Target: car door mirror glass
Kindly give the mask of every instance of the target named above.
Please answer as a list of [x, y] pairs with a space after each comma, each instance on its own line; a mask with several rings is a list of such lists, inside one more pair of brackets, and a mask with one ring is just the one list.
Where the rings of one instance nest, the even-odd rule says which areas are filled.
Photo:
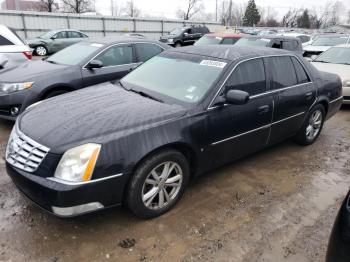
[[86, 68], [90, 69], [94, 69], [101, 68], [103, 67], [103, 63], [99, 60], [93, 60], [91, 61], [87, 64]]
[[226, 102], [230, 104], [242, 105], [248, 103], [249, 99], [249, 95], [247, 92], [239, 90], [230, 90], [226, 93], [225, 98]]

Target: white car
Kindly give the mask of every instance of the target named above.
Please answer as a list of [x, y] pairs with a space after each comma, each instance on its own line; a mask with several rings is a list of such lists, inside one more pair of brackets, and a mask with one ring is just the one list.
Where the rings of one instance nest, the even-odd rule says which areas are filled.
[[332, 47], [323, 53], [311, 62], [318, 70], [327, 72], [337, 74], [341, 77], [343, 85], [343, 104], [350, 104], [350, 45], [341, 45]]
[[313, 56], [317, 56], [319, 55], [330, 48], [337, 45], [345, 44], [349, 44], [350, 39], [350, 35], [338, 34], [327, 34], [323, 35], [319, 35], [315, 40], [313, 40], [311, 44], [304, 47], [304, 54], [303, 56], [308, 59], [312, 59]]
[[21, 63], [31, 60], [32, 56], [32, 52], [28, 45], [26, 45], [22, 39], [18, 36], [14, 30], [4, 25], [0, 25], [0, 70], [13, 67]]

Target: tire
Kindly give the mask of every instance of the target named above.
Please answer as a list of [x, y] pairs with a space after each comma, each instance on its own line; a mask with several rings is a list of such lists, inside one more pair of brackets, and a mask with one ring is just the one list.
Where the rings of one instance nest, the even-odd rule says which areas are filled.
[[174, 46], [176, 48], [181, 47], [182, 46], [181, 42], [176, 42]]
[[317, 104], [309, 111], [301, 128], [298, 133], [295, 137], [295, 141], [299, 144], [304, 146], [313, 144], [316, 141], [320, 134], [322, 130], [324, 124], [325, 118], [325, 109], [323, 105], [319, 104]]
[[[183, 194], [188, 184], [190, 174], [188, 161], [181, 153], [175, 150], [164, 150], [152, 155], [143, 161], [136, 170], [130, 181], [126, 197], [126, 203], [128, 207], [136, 216], [147, 219], [159, 216], [167, 212], [175, 206]], [[172, 169], [169, 174], [162, 179], [163, 173], [167, 164], [168, 170]], [[155, 171], [156, 175], [153, 175]], [[174, 185], [180, 185], [177, 187]]]
[[45, 99], [47, 99], [57, 96], [67, 93], [69, 91], [63, 90], [55, 90], [57, 91], [52, 91], [47, 94], [44, 98]]
[[46, 47], [42, 45], [38, 45], [40, 46], [35, 47], [34, 51], [36, 55], [40, 56], [44, 56], [48, 55], [48, 51]]

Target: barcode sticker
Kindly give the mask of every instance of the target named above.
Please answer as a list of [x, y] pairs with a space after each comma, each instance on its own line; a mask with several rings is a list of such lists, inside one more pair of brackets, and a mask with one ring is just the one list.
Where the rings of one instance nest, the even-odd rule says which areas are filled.
[[228, 64], [225, 62], [210, 60], [202, 60], [200, 64], [201, 65], [216, 67], [223, 68]]

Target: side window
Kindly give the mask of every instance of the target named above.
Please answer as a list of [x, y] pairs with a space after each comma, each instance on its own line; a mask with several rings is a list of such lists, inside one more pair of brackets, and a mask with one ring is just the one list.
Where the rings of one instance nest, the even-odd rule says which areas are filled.
[[292, 61], [290, 57], [284, 56], [286, 57], [272, 57], [268, 58], [268, 64], [269, 64], [271, 68], [272, 80], [272, 89], [278, 89], [287, 87], [292, 86], [297, 84], [297, 79]]
[[139, 62], [144, 62], [148, 60], [154, 56], [162, 52], [163, 50], [162, 48], [157, 45], [153, 44], [143, 43], [136, 43], [135, 45], [139, 60]]
[[15, 45], [13, 43], [6, 38], [0, 35], [0, 46], [5, 45]]
[[81, 38], [81, 34], [78, 32], [72, 31], [68, 31], [67, 34], [68, 34], [68, 38]]
[[299, 84], [307, 83], [310, 82], [310, 79], [305, 70], [298, 60], [294, 57], [292, 57], [293, 64], [297, 75], [298, 83]]
[[109, 48], [99, 55], [96, 59], [101, 61], [102, 62], [104, 67], [110, 66], [114, 66], [133, 63], [133, 53], [132, 46], [128, 45], [116, 45]]
[[282, 48], [286, 50], [292, 51], [296, 50], [295, 45], [292, 43], [296, 41], [283, 41], [282, 44]]
[[271, 47], [274, 48], [281, 49], [282, 47], [281, 42], [279, 41], [275, 41], [273, 42]]
[[231, 75], [226, 83], [226, 92], [230, 89], [236, 89], [248, 92], [250, 96], [256, 95], [262, 93], [266, 91], [266, 82], [264, 65], [263, 60], [259, 58], [260, 59], [255, 59], [244, 62], [238, 65], [237, 67]]
[[60, 39], [67, 38], [66, 33], [65, 31], [61, 31], [63, 32], [59, 32], [55, 35], [56, 39]]

